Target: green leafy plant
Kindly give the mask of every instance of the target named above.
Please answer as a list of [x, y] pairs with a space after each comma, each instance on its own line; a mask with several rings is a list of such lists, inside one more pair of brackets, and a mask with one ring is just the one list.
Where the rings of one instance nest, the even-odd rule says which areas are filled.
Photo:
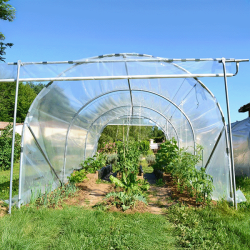
[[[109, 194], [119, 200], [119, 204], [122, 206], [123, 210], [128, 209], [135, 201], [139, 197], [145, 197], [142, 192], [149, 189], [149, 184], [144, 182], [143, 183], [137, 179], [138, 170], [139, 166], [139, 157], [141, 153], [140, 148], [139, 150], [140, 143], [135, 141], [129, 142], [124, 143], [119, 141], [117, 144], [118, 168], [121, 175], [121, 180], [111, 175], [109, 180], [116, 185], [114, 186], [121, 188], [123, 192], [118, 192]], [[106, 197], [110, 197], [109, 195]]]
[[155, 163], [156, 159], [154, 154], [149, 154], [146, 156], [146, 160], [148, 164], [149, 165], [153, 165]]
[[167, 141], [161, 144], [160, 148], [157, 153], [155, 157], [155, 163], [153, 166], [154, 169], [157, 169], [166, 172], [172, 172], [172, 170], [174, 166], [175, 161], [177, 158], [179, 149], [177, 145], [177, 140], [176, 142], [175, 138], [170, 139], [172, 140], [167, 140]]
[[118, 207], [122, 207], [123, 211], [124, 211], [130, 208], [135, 205], [137, 201], [140, 201], [146, 204], [147, 204], [146, 198], [143, 195], [137, 194], [128, 195], [126, 192], [112, 192], [106, 195], [106, 197], [107, 199], [111, 197], [115, 198], [114, 199], [112, 202], [112, 204], [117, 206]]
[[[0, 169], [2, 170], [6, 170], [10, 168], [11, 164], [11, 158], [12, 140], [13, 126], [10, 124], [6, 126], [2, 133], [0, 137]], [[15, 139], [14, 158], [14, 162], [16, 162], [19, 160], [21, 148], [21, 137], [17, 132], [15, 135]]]
[[183, 193], [186, 189], [191, 197], [195, 196], [197, 204], [203, 202], [209, 203], [211, 201], [211, 197], [213, 189], [213, 180], [211, 176], [206, 173], [204, 168], [197, 169], [196, 166], [201, 161], [202, 157], [202, 152], [203, 148], [199, 145], [196, 146], [195, 154], [188, 153], [186, 149], [183, 148], [179, 149], [176, 141], [174, 138], [162, 144], [161, 143], [161, 147], [156, 156], [156, 162], [153, 166], [154, 168], [165, 172], [166, 173], [170, 173], [173, 179], [177, 186], [178, 192]]
[[99, 179], [97, 179], [96, 182], [96, 184], [110, 184], [110, 182], [105, 180]]
[[75, 171], [68, 177], [69, 182], [72, 183], [78, 183], [83, 182], [86, 178], [87, 180], [86, 173], [85, 169], [81, 169], [83, 170]]
[[150, 144], [148, 140], [142, 140], [144, 141], [140, 141], [139, 144], [139, 148], [140, 152], [144, 155], [148, 155], [147, 154], [150, 149]]
[[99, 153], [101, 154], [97, 154], [92, 157], [87, 158], [81, 165], [83, 170], [86, 170], [84, 171], [90, 173], [94, 173], [98, 170], [105, 166], [106, 162], [106, 155]]

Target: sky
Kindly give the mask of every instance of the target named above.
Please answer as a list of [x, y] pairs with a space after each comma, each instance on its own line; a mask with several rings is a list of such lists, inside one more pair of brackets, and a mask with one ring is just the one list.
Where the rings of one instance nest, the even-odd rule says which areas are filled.
[[[24, 62], [74, 60], [112, 53], [139, 53], [168, 58], [227, 58], [250, 59], [250, 0], [134, 0], [20, 0], [10, 0], [10, 4], [16, 8], [16, 19], [12, 22], [0, 20], [0, 29], [6, 38], [5, 42], [11, 42], [15, 45], [6, 51], [6, 62], [15, 62], [19, 60]], [[241, 63], [238, 75], [228, 79], [231, 121], [242, 120], [248, 117], [248, 113], [239, 113], [237, 109], [250, 102], [250, 63]], [[221, 106], [226, 117], [226, 104], [223, 78], [202, 78], [203, 83], [213, 92]]]

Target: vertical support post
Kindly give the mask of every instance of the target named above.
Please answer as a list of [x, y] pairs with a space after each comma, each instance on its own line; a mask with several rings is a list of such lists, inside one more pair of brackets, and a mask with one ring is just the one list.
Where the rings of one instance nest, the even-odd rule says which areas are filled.
[[23, 125], [22, 133], [21, 142], [21, 147], [20, 162], [19, 177], [19, 183], [18, 198], [18, 208], [20, 208], [21, 204], [21, 196], [22, 180], [21, 175], [22, 175], [23, 159], [23, 147], [24, 135], [24, 131], [26, 124], [26, 118]]
[[13, 174], [14, 156], [15, 138], [16, 121], [17, 107], [18, 98], [19, 82], [20, 68], [21, 62], [19, 59], [17, 66], [17, 71], [16, 86], [15, 99], [14, 112], [13, 129], [12, 143], [11, 160], [11, 166], [10, 177], [9, 200], [9, 214], [11, 214], [12, 200], [12, 190]]
[[233, 193], [234, 205], [235, 209], [237, 209], [236, 194], [236, 189], [235, 172], [234, 164], [233, 149], [232, 137], [231, 124], [230, 115], [229, 102], [228, 91], [227, 82], [226, 71], [225, 58], [222, 58], [223, 70], [224, 74], [225, 92], [226, 96], [227, 110], [228, 123], [229, 141], [229, 150], [231, 165], [232, 181], [233, 189]]

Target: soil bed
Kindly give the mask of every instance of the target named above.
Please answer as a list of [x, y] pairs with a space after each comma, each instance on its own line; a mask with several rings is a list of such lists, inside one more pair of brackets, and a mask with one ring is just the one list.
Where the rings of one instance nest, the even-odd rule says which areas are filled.
[[[185, 204], [189, 206], [198, 207], [202, 205], [201, 203], [196, 204], [195, 197], [189, 197], [185, 190], [181, 194], [177, 189], [172, 180], [171, 176], [167, 174], [163, 174], [163, 181], [167, 183], [163, 186], [157, 186], [153, 183], [147, 193], [148, 195], [148, 207], [142, 202], [138, 202], [135, 207], [127, 210], [123, 213], [147, 212], [155, 214], [163, 214], [162, 208], [167, 208], [173, 205], [178, 203]], [[110, 192], [115, 191], [114, 184], [108, 183], [110, 182], [97, 184], [96, 182], [97, 178], [97, 174], [87, 174], [88, 179], [81, 183], [77, 184], [79, 190], [74, 197], [68, 198], [64, 200], [64, 203], [71, 205], [78, 205], [90, 208], [103, 202], [108, 206], [108, 211], [122, 211], [122, 208], [114, 206], [111, 206], [112, 200], [104, 200], [105, 196]]]

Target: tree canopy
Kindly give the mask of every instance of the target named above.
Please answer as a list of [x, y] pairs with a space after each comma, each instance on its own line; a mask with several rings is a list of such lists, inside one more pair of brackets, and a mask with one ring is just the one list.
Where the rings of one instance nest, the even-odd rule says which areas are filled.
[[30, 86], [35, 92], [37, 94], [47, 85], [42, 83], [35, 84], [32, 82], [27, 82], [26, 84]]
[[[13, 21], [15, 17], [15, 13], [16, 11], [14, 7], [9, 4], [8, 5], [9, 0], [0, 0], [0, 19], [8, 21]], [[7, 43], [1, 42], [6, 39], [5, 38], [4, 34], [1, 31], [0, 34], [0, 61], [4, 61], [5, 58], [3, 56], [6, 54], [5, 49], [8, 47], [12, 47], [13, 45], [13, 43]]]
[[104, 129], [99, 139], [98, 146], [98, 148], [101, 148], [105, 143], [114, 142], [118, 140], [123, 141], [129, 140], [140, 141], [150, 139], [154, 139], [155, 142], [162, 142], [165, 138], [164, 134], [158, 127], [154, 126], [141, 126], [113, 125], [109, 125], [104, 128]]
[[[15, 100], [15, 94], [16, 84], [17, 83], [14, 82], [10, 83], [1, 83], [0, 86], [0, 121], [2, 121], [13, 122], [14, 108]], [[18, 100], [17, 109], [17, 119], [16, 121], [20, 123], [24, 121], [25, 118], [29, 108], [36, 96], [37, 95], [35, 91], [27, 84], [20, 83], [19, 86]]]

